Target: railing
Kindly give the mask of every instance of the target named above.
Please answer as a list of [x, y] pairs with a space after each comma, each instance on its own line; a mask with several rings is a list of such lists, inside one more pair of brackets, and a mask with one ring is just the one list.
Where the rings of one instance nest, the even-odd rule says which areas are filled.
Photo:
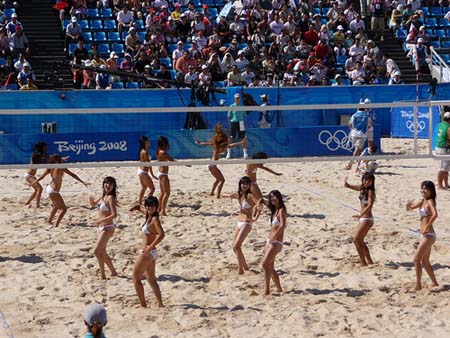
[[436, 78], [438, 82], [438, 83], [445, 82], [450, 82], [450, 68], [447, 64], [445, 60], [440, 56], [433, 46], [430, 47], [431, 55], [431, 63], [430, 68], [432, 77]]

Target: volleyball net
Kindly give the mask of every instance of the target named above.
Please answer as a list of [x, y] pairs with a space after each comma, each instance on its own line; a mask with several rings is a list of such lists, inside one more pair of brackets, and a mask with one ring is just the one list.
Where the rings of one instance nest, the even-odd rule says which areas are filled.
[[[230, 136], [230, 130], [227, 116], [229, 111], [244, 112], [244, 126], [248, 149], [249, 159], [243, 159], [240, 147], [233, 147], [230, 160], [219, 162], [225, 164], [261, 162], [250, 157], [257, 152], [264, 152], [270, 157], [263, 162], [347, 161], [352, 159], [353, 149], [348, 124], [351, 117], [357, 110], [367, 111], [373, 121], [374, 141], [379, 150], [372, 159], [393, 159], [429, 157], [433, 156], [433, 134], [441, 119], [442, 107], [450, 105], [447, 101], [429, 101], [424, 102], [360, 103], [354, 104], [241, 106], [132, 108], [60, 109], [0, 110], [1, 127], [4, 131], [0, 137], [0, 168], [86, 167], [111, 166], [117, 167], [142, 165], [138, 160], [140, 136], [147, 136], [151, 143], [150, 152], [154, 158], [158, 137], [165, 136], [169, 141], [169, 154], [181, 162], [170, 162], [163, 165], [203, 165], [217, 162], [210, 161], [211, 148], [197, 145], [195, 141], [208, 141], [214, 134], [214, 126], [219, 123]], [[38, 141], [47, 144], [49, 154], [56, 153], [68, 158], [67, 162], [55, 165], [43, 164], [30, 164], [33, 147]], [[155, 166], [161, 164], [153, 161], [144, 165]], [[262, 117], [266, 123], [261, 125]]]

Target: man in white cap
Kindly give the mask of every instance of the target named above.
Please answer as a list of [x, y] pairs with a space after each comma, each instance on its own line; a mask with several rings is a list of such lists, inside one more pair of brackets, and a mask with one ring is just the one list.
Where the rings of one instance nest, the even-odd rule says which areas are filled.
[[[229, 110], [227, 116], [231, 131], [229, 139], [230, 143], [233, 143], [237, 138], [242, 142], [243, 154], [243, 158], [246, 159], [248, 158], [247, 147], [247, 143], [245, 137], [245, 129], [244, 120], [246, 113], [245, 111], [241, 111]], [[229, 106], [232, 107], [241, 106], [241, 95], [238, 93], [234, 93], [234, 102]], [[226, 158], [229, 159], [231, 158], [231, 150], [232, 149], [228, 148]]]
[[71, 23], [70, 23], [66, 26], [65, 47], [64, 51], [65, 51], [68, 56], [69, 44], [72, 43], [76, 43], [82, 32], [82, 27], [78, 24], [77, 19], [74, 15], [71, 19]]
[[100, 304], [90, 304], [85, 310], [83, 316], [84, 322], [86, 326], [88, 332], [84, 337], [94, 337], [93, 334], [94, 332], [100, 334], [101, 337], [104, 337], [103, 329], [107, 322], [107, 314], [105, 308]]
[[418, 44], [413, 47], [412, 54], [413, 60], [415, 64], [415, 68], [417, 72], [429, 73], [429, 70], [427, 61], [430, 56], [428, 50], [428, 48], [424, 45], [422, 37], [417, 39], [417, 43]]
[[136, 33], [136, 29], [134, 27], [130, 27], [128, 31], [130, 33], [126, 36], [125, 41], [125, 53], [129, 53], [133, 56], [134, 56], [138, 55], [142, 48], [142, 44], [141, 41], [139, 37]]
[[[349, 138], [354, 149], [353, 156], [355, 157], [359, 156], [364, 148], [365, 143], [367, 139], [368, 119], [369, 121], [368, 115], [365, 109], [361, 106], [356, 113], [352, 115], [349, 121], [349, 130], [350, 128]], [[353, 161], [350, 161], [345, 168], [348, 170], [352, 169]]]
[[389, 80], [388, 85], [395, 85], [404, 84], [404, 82], [401, 78], [401, 72], [397, 70], [397, 71], [394, 72], [392, 77]]
[[[260, 111], [258, 121], [258, 126], [261, 128], [270, 128], [271, 126], [272, 117], [271, 116], [271, 112], [267, 110], [268, 111]], [[261, 103], [260, 107], [264, 107], [269, 105], [269, 98], [267, 94], [262, 94], [261, 96], [260, 94]]]
[[[435, 155], [450, 155], [450, 112], [446, 111], [444, 114], [442, 122], [438, 126], [437, 138], [435, 150]], [[437, 177], [438, 185], [438, 189], [446, 189], [450, 188], [448, 181], [448, 172], [450, 169], [450, 160], [439, 160], [439, 168]]]
[[18, 17], [16, 13], [13, 13], [11, 16], [11, 20], [6, 26], [9, 36], [10, 36], [15, 33], [17, 27], [20, 26], [20, 27], [23, 31], [23, 27], [22, 24], [18, 21]]

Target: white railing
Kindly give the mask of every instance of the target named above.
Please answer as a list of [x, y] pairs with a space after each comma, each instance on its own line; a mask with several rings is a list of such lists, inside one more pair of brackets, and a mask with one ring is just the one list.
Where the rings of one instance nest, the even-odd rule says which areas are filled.
[[450, 82], [450, 68], [447, 64], [441, 57], [434, 47], [430, 46], [431, 56], [431, 62], [432, 60], [430, 67], [432, 77], [436, 78], [439, 83], [444, 82]]

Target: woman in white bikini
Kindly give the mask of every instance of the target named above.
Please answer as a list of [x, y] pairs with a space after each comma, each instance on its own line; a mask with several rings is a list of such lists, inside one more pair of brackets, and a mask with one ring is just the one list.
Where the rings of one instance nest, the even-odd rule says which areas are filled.
[[[228, 144], [229, 138], [222, 128], [218, 123], [215, 127], [215, 134], [210, 141], [201, 142], [197, 139], [195, 140], [195, 144], [205, 146], [211, 146], [212, 150], [211, 160], [215, 161], [219, 160], [221, 154], [225, 152], [229, 148], [242, 144], [243, 140], [232, 144]], [[210, 196], [214, 196], [217, 187], [217, 198], [220, 198], [222, 189], [225, 182], [225, 178], [219, 168], [214, 164], [209, 164], [208, 168], [210, 172], [215, 179], [211, 189]]]
[[151, 196], [145, 199], [144, 205], [146, 212], [146, 216], [145, 221], [141, 228], [143, 235], [143, 242], [133, 269], [133, 280], [136, 292], [141, 306], [146, 307], [146, 303], [144, 290], [141, 279], [144, 273], [156, 297], [159, 307], [163, 307], [163, 304], [160, 289], [155, 277], [156, 261], [158, 255], [156, 246], [164, 239], [165, 235], [159, 219], [158, 208], [159, 205], [157, 197]]
[[[82, 180], [75, 174], [67, 168], [55, 168], [51, 169], [47, 169], [42, 176], [34, 181], [30, 185], [37, 183], [47, 176], [49, 173], [52, 178], [51, 182], [49, 184], [46, 188], [46, 191], [50, 198], [53, 204], [53, 207], [47, 220], [47, 223], [51, 225], [53, 224], [53, 220], [59, 209], [60, 212], [54, 226], [58, 227], [62, 219], [67, 211], [67, 208], [61, 195], [60, 191], [62, 184], [64, 174], [67, 174], [87, 187], [87, 183]], [[58, 163], [62, 163], [63, 158], [58, 154], [54, 154], [49, 157], [49, 162], [54, 164]]]
[[[272, 190], [269, 194], [269, 198], [266, 204], [269, 208], [271, 212], [270, 223], [270, 229], [264, 251], [264, 257], [262, 261], [262, 265], [265, 275], [265, 295], [270, 295], [270, 279], [274, 281], [278, 293], [283, 291], [281, 286], [279, 277], [274, 267], [274, 264], [276, 256], [282, 250], [284, 234], [286, 223], [287, 214], [281, 193], [277, 190]], [[263, 202], [262, 198], [260, 201]]]
[[[148, 167], [140, 167], [137, 172], [140, 180], [141, 188], [139, 195], [138, 203], [139, 205], [142, 203], [145, 193], [146, 189], [150, 190], [148, 196], [153, 196], [155, 189], [155, 187], [151, 177], [157, 179], [153, 173], [152, 166]], [[148, 150], [150, 146], [150, 140], [145, 136], [141, 136], [139, 142], [139, 158], [140, 162], [150, 162], [151, 158], [149, 154]]]
[[421, 240], [416, 250], [414, 257], [414, 263], [416, 275], [416, 280], [415, 291], [422, 290], [422, 284], [421, 279], [422, 273], [422, 266], [429, 276], [432, 282], [432, 287], [437, 287], [438, 285], [432, 266], [429, 261], [432, 247], [436, 239], [436, 235], [433, 226], [433, 224], [438, 215], [436, 207], [436, 191], [434, 183], [431, 181], [423, 181], [421, 184], [421, 191], [423, 199], [415, 201], [409, 201], [406, 205], [406, 210], [410, 211], [419, 207]]
[[[263, 197], [260, 189], [257, 183], [257, 170], [260, 169], [264, 170], [270, 173], [278, 176], [282, 175], [282, 173], [278, 173], [267, 167], [262, 163], [248, 163], [246, 166], [246, 175], [250, 178], [252, 182], [251, 187], [251, 191], [255, 198], [259, 200], [259, 199]], [[268, 157], [266, 153], [262, 152], [256, 152], [252, 157], [252, 159], [267, 159]]]
[[97, 206], [99, 213], [99, 217], [95, 223], [97, 227], [97, 240], [94, 249], [94, 253], [98, 261], [100, 269], [101, 279], [106, 279], [105, 270], [105, 263], [108, 267], [112, 276], [117, 276], [117, 273], [114, 267], [111, 259], [106, 250], [109, 239], [112, 238], [115, 231], [115, 226], [113, 221], [117, 216], [117, 186], [115, 178], [109, 176], [104, 179], [102, 184], [103, 190], [102, 195], [97, 198], [91, 196], [89, 199], [90, 205], [93, 207]]
[[249, 269], [242, 251], [242, 245], [249, 233], [252, 227], [252, 224], [258, 219], [260, 212], [260, 208], [257, 207], [258, 201], [250, 191], [251, 181], [249, 177], [245, 176], [240, 179], [238, 186], [238, 192], [228, 196], [231, 198], [235, 198], [238, 200], [239, 212], [238, 221], [233, 234], [233, 248], [238, 260], [238, 274], [244, 274], [244, 271]]
[[[40, 208], [41, 197], [43, 189], [41, 185], [36, 181], [36, 177], [37, 169], [28, 169], [24, 176], [24, 177], [28, 184], [33, 188], [33, 192], [25, 204], [28, 207], [35, 198], [36, 201], [36, 208]], [[32, 154], [31, 163], [34, 164], [43, 164], [48, 162], [47, 145], [43, 142], [39, 142], [34, 145], [33, 156]]]
[[[159, 212], [161, 216], [167, 216], [167, 207], [168, 201], [170, 194], [170, 182], [168, 174], [169, 172], [169, 166], [159, 166], [157, 176], [159, 181], [160, 187], [160, 193], [159, 202], [160, 204], [158, 212]], [[168, 139], [164, 136], [160, 136], [158, 140], [156, 154], [157, 161], [175, 161], [167, 152], [169, 147]]]
[[361, 207], [361, 212], [357, 215], [352, 216], [358, 220], [358, 227], [353, 241], [359, 255], [361, 266], [366, 266], [369, 264], [373, 264], [368, 248], [364, 241], [365, 238], [368, 232], [374, 224], [374, 218], [372, 214], [372, 209], [376, 198], [375, 191], [375, 176], [370, 173], [365, 173], [362, 177], [362, 184], [358, 185], [352, 185], [347, 182], [348, 177], [345, 177], [344, 183], [344, 187], [360, 192], [359, 198]]

